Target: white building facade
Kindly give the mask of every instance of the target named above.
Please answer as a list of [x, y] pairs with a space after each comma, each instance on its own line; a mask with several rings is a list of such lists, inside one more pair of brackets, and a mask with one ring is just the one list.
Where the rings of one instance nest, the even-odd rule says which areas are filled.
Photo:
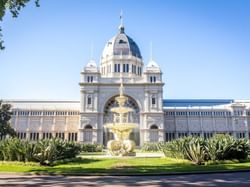
[[203, 136], [207, 139], [217, 133], [227, 133], [239, 138], [249, 138], [250, 128], [250, 100], [241, 101], [231, 100], [163, 100], [163, 89], [164, 83], [161, 70], [157, 63], [152, 60], [144, 67], [143, 60], [138, 46], [130, 37], [125, 34], [124, 26], [120, 25], [118, 33], [106, 43], [100, 61], [99, 67], [94, 60], [90, 60], [83, 69], [81, 73], [80, 85], [80, 101], [4, 101], [12, 105], [13, 115], [11, 120], [11, 124], [17, 132], [19, 138], [24, 139], [35, 140], [56, 137], [72, 141], [76, 141], [84, 143], [97, 143], [106, 145], [107, 141], [113, 138], [113, 134], [103, 127], [105, 123], [113, 121], [113, 117], [110, 109], [116, 105], [114, 98], [118, 95], [121, 77], [125, 88], [124, 94], [129, 98], [126, 104], [134, 109], [134, 113], [131, 114], [130, 119], [138, 123], [138, 127], [132, 132], [131, 137], [136, 143], [139, 146], [146, 142], [170, 141], [173, 139], [190, 135]]

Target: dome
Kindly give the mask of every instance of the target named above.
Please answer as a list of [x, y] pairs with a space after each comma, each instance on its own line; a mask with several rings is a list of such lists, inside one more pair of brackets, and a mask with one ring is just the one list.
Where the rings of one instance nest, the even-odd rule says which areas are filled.
[[98, 67], [96, 63], [92, 58], [85, 66], [84, 69], [84, 71], [89, 72], [97, 72], [98, 71]]
[[86, 65], [85, 67], [90, 68], [97, 68], [97, 65], [95, 61], [91, 59]]
[[150, 60], [146, 68], [159, 68], [159, 66], [155, 61], [151, 60]]
[[119, 29], [119, 33], [111, 39], [109, 40], [105, 46], [103, 51], [102, 56], [104, 58], [108, 56], [113, 56], [113, 55], [117, 56], [122, 55], [131, 55], [133, 56], [141, 59], [142, 58], [141, 55], [138, 45], [133, 41], [133, 39], [126, 35], [124, 31], [124, 27], [120, 25]]
[[151, 59], [147, 65], [145, 70], [147, 71], [145, 72], [157, 72], [157, 73], [161, 72], [161, 70], [158, 64], [152, 59]]

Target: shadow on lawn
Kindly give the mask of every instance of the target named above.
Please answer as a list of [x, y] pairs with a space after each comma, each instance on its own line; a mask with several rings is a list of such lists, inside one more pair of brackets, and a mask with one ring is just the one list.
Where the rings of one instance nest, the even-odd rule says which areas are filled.
[[95, 163], [101, 161], [100, 159], [89, 158], [85, 158], [77, 157], [79, 158], [69, 159], [61, 160], [60, 162], [60, 160], [57, 162], [55, 162], [55, 165], [67, 164], [74, 165], [84, 164]]

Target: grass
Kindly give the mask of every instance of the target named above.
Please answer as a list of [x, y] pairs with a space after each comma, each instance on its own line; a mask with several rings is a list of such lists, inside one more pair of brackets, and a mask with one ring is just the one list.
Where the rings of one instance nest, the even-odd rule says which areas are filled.
[[89, 159], [85, 158], [83, 159], [79, 158], [74, 161], [69, 162], [50, 167], [41, 166], [36, 163], [7, 162], [0, 162], [0, 172], [21, 172], [25, 173], [46, 174], [91, 174], [102, 173], [125, 174], [148, 174], [161, 173], [184, 172], [210, 171], [231, 170], [246, 169], [250, 169], [250, 162], [245, 162], [241, 163], [237, 162], [225, 162], [217, 164], [211, 164], [200, 166], [194, 165], [190, 162], [186, 160], [181, 160], [169, 158], [107, 158]]
[[82, 152], [81, 151], [80, 156], [91, 156], [104, 155], [107, 153], [105, 152]]

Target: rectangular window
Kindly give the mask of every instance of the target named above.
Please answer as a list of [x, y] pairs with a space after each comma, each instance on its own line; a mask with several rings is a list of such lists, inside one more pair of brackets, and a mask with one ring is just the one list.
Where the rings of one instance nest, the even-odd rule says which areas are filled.
[[213, 133], [211, 132], [204, 132], [203, 136], [204, 136], [205, 139], [211, 138], [213, 135]]
[[123, 66], [123, 72], [126, 72], [126, 68], [125, 70], [126, 65], [124, 63]]
[[75, 133], [75, 141], [77, 141], [77, 133]]
[[243, 132], [238, 132], [240, 133], [236, 133], [236, 137], [240, 139], [243, 138], [245, 138], [245, 133]]
[[93, 76], [87, 76], [87, 82], [93, 82]]
[[116, 64], [118, 65], [117, 72], [120, 72], [120, 64]]
[[155, 105], [156, 103], [156, 98], [154, 96], [152, 99], [152, 105]]
[[156, 82], [156, 77], [154, 76], [153, 82]]
[[166, 140], [167, 142], [171, 141], [175, 139], [175, 133], [173, 133], [169, 132], [171, 133], [166, 133]]
[[91, 97], [88, 97], [87, 102], [88, 105], [91, 105]]
[[180, 132], [182, 133], [178, 133], [178, 138], [187, 137], [188, 135], [188, 133], [184, 132]]
[[191, 135], [194, 136], [200, 137], [200, 133], [196, 132], [192, 132]]

